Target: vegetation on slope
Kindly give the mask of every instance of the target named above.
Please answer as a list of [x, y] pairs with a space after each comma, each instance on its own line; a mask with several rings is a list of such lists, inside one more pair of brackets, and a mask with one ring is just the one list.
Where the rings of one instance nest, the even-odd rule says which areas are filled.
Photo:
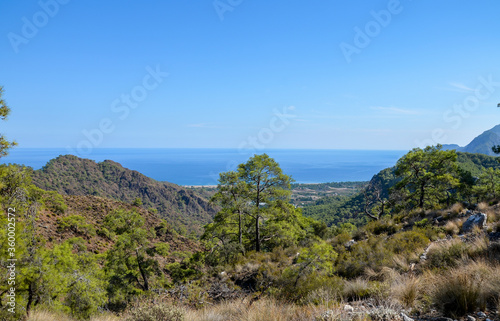
[[215, 213], [215, 208], [209, 204], [207, 200], [195, 192], [170, 183], [156, 181], [143, 175], [136, 171], [128, 170], [117, 163], [109, 160], [100, 163], [70, 155], [64, 155], [50, 161], [43, 168], [32, 173], [33, 183], [37, 186], [46, 190], [56, 191], [64, 195], [91, 195], [118, 200], [127, 203], [140, 202], [145, 209], [156, 209], [162, 218], [166, 218], [177, 231], [200, 234], [202, 226], [210, 221]]

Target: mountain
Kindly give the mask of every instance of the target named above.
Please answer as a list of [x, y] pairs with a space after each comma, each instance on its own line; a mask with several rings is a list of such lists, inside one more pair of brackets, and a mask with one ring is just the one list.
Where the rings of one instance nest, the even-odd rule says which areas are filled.
[[92, 160], [79, 158], [71, 155], [64, 155], [51, 160], [42, 168], [33, 172], [32, 179], [34, 184], [42, 189], [56, 191], [63, 195], [72, 195], [81, 196], [92, 195], [116, 200], [127, 203], [135, 203], [143, 208], [158, 212], [161, 217], [166, 219], [176, 230], [199, 234], [201, 233], [203, 225], [211, 221], [216, 212], [215, 208], [209, 204], [208, 200], [195, 192], [171, 183], [156, 181], [136, 171], [130, 170], [113, 161], [108, 160], [98, 163]]
[[491, 148], [496, 145], [500, 145], [500, 124], [491, 129], [484, 132], [472, 140], [469, 144], [464, 147], [454, 144], [443, 145], [443, 149], [454, 149], [461, 152], [475, 153], [479, 153], [491, 156], [495, 155]]

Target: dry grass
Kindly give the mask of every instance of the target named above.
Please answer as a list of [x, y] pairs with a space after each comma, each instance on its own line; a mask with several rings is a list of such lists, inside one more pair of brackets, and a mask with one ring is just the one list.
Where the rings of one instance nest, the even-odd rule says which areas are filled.
[[500, 267], [491, 265], [483, 261], [472, 262], [472, 261], [467, 264], [463, 263], [462, 267], [453, 268], [441, 274], [434, 274], [428, 273], [424, 278], [426, 281], [426, 287], [433, 303], [441, 312], [448, 316], [460, 316], [466, 313], [471, 313], [479, 309], [484, 309], [487, 303], [498, 299], [500, 292]]
[[[27, 321], [76, 321], [76, 320], [63, 313], [44, 311], [46, 310], [40, 310], [36, 311], [33, 311], [29, 317], [28, 317]], [[97, 316], [91, 318], [90, 321], [118, 321], [122, 319], [110, 313]]]
[[450, 214], [455, 216], [456, 215], [457, 215], [464, 210], [464, 207], [462, 203], [457, 203], [453, 204], [449, 211]]
[[391, 297], [396, 300], [402, 305], [407, 308], [414, 307], [415, 303], [420, 296], [421, 292], [421, 282], [420, 278], [413, 276], [400, 276], [391, 286]]
[[309, 306], [301, 306], [283, 303], [270, 299], [261, 299], [250, 305], [248, 300], [242, 300], [227, 302], [197, 310], [191, 310], [187, 311], [185, 321], [232, 321], [236, 320], [247, 321], [287, 321], [314, 320], [315, 316], [322, 314], [320, 308]]
[[444, 227], [448, 235], [457, 235], [460, 231], [460, 230], [462, 223], [460, 220], [455, 220], [453, 221], [448, 221]]

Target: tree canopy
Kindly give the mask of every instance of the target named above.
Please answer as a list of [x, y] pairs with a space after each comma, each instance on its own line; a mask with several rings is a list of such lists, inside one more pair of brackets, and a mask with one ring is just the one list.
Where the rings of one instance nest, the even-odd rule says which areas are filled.
[[395, 172], [396, 176], [401, 179], [396, 185], [394, 191], [400, 194], [405, 203], [411, 207], [426, 208], [433, 208], [440, 202], [446, 199], [450, 191], [457, 186], [459, 182], [457, 176], [458, 167], [456, 163], [457, 155], [454, 150], [443, 150], [441, 145], [429, 146], [423, 149], [415, 148], [398, 160]]
[[203, 239], [209, 242], [213, 250], [217, 252], [222, 260], [229, 261], [238, 253], [243, 253], [248, 250], [269, 250], [277, 246], [287, 246], [295, 243], [306, 235], [308, 228], [313, 220], [304, 218], [299, 210], [289, 203], [291, 194], [290, 185], [293, 178], [284, 174], [276, 161], [264, 154], [252, 157], [245, 163], [239, 165], [236, 171], [231, 171], [220, 174], [217, 192], [212, 198], [212, 202], [220, 206], [220, 210], [214, 218], [214, 222], [206, 226]]

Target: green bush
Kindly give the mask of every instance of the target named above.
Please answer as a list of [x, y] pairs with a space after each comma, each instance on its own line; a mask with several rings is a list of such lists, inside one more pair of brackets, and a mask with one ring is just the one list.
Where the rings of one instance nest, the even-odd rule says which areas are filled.
[[169, 254], [170, 247], [168, 243], [157, 243], [155, 246], [155, 252], [164, 257], [168, 256]]
[[90, 224], [86, 223], [85, 218], [79, 215], [73, 215], [57, 219], [58, 229], [60, 231], [64, 231], [69, 230], [79, 234], [90, 236], [95, 236], [96, 234], [95, 228]]
[[52, 211], [56, 214], [58, 215], [62, 214], [66, 211], [67, 207], [62, 196], [56, 192], [54, 191], [43, 191], [43, 194], [42, 201], [46, 208]]
[[414, 223], [414, 226], [417, 227], [422, 228], [427, 226], [428, 224], [429, 226], [429, 220], [426, 218], [425, 218], [420, 221]]
[[406, 256], [424, 248], [429, 244], [429, 239], [423, 234], [416, 231], [407, 231], [394, 235], [387, 243], [387, 248], [396, 254], [401, 254]]
[[379, 220], [370, 222], [365, 226], [365, 230], [370, 233], [375, 235], [386, 234], [390, 235], [395, 233], [397, 232], [397, 228], [394, 223], [393, 221], [382, 219], [384, 220]]

